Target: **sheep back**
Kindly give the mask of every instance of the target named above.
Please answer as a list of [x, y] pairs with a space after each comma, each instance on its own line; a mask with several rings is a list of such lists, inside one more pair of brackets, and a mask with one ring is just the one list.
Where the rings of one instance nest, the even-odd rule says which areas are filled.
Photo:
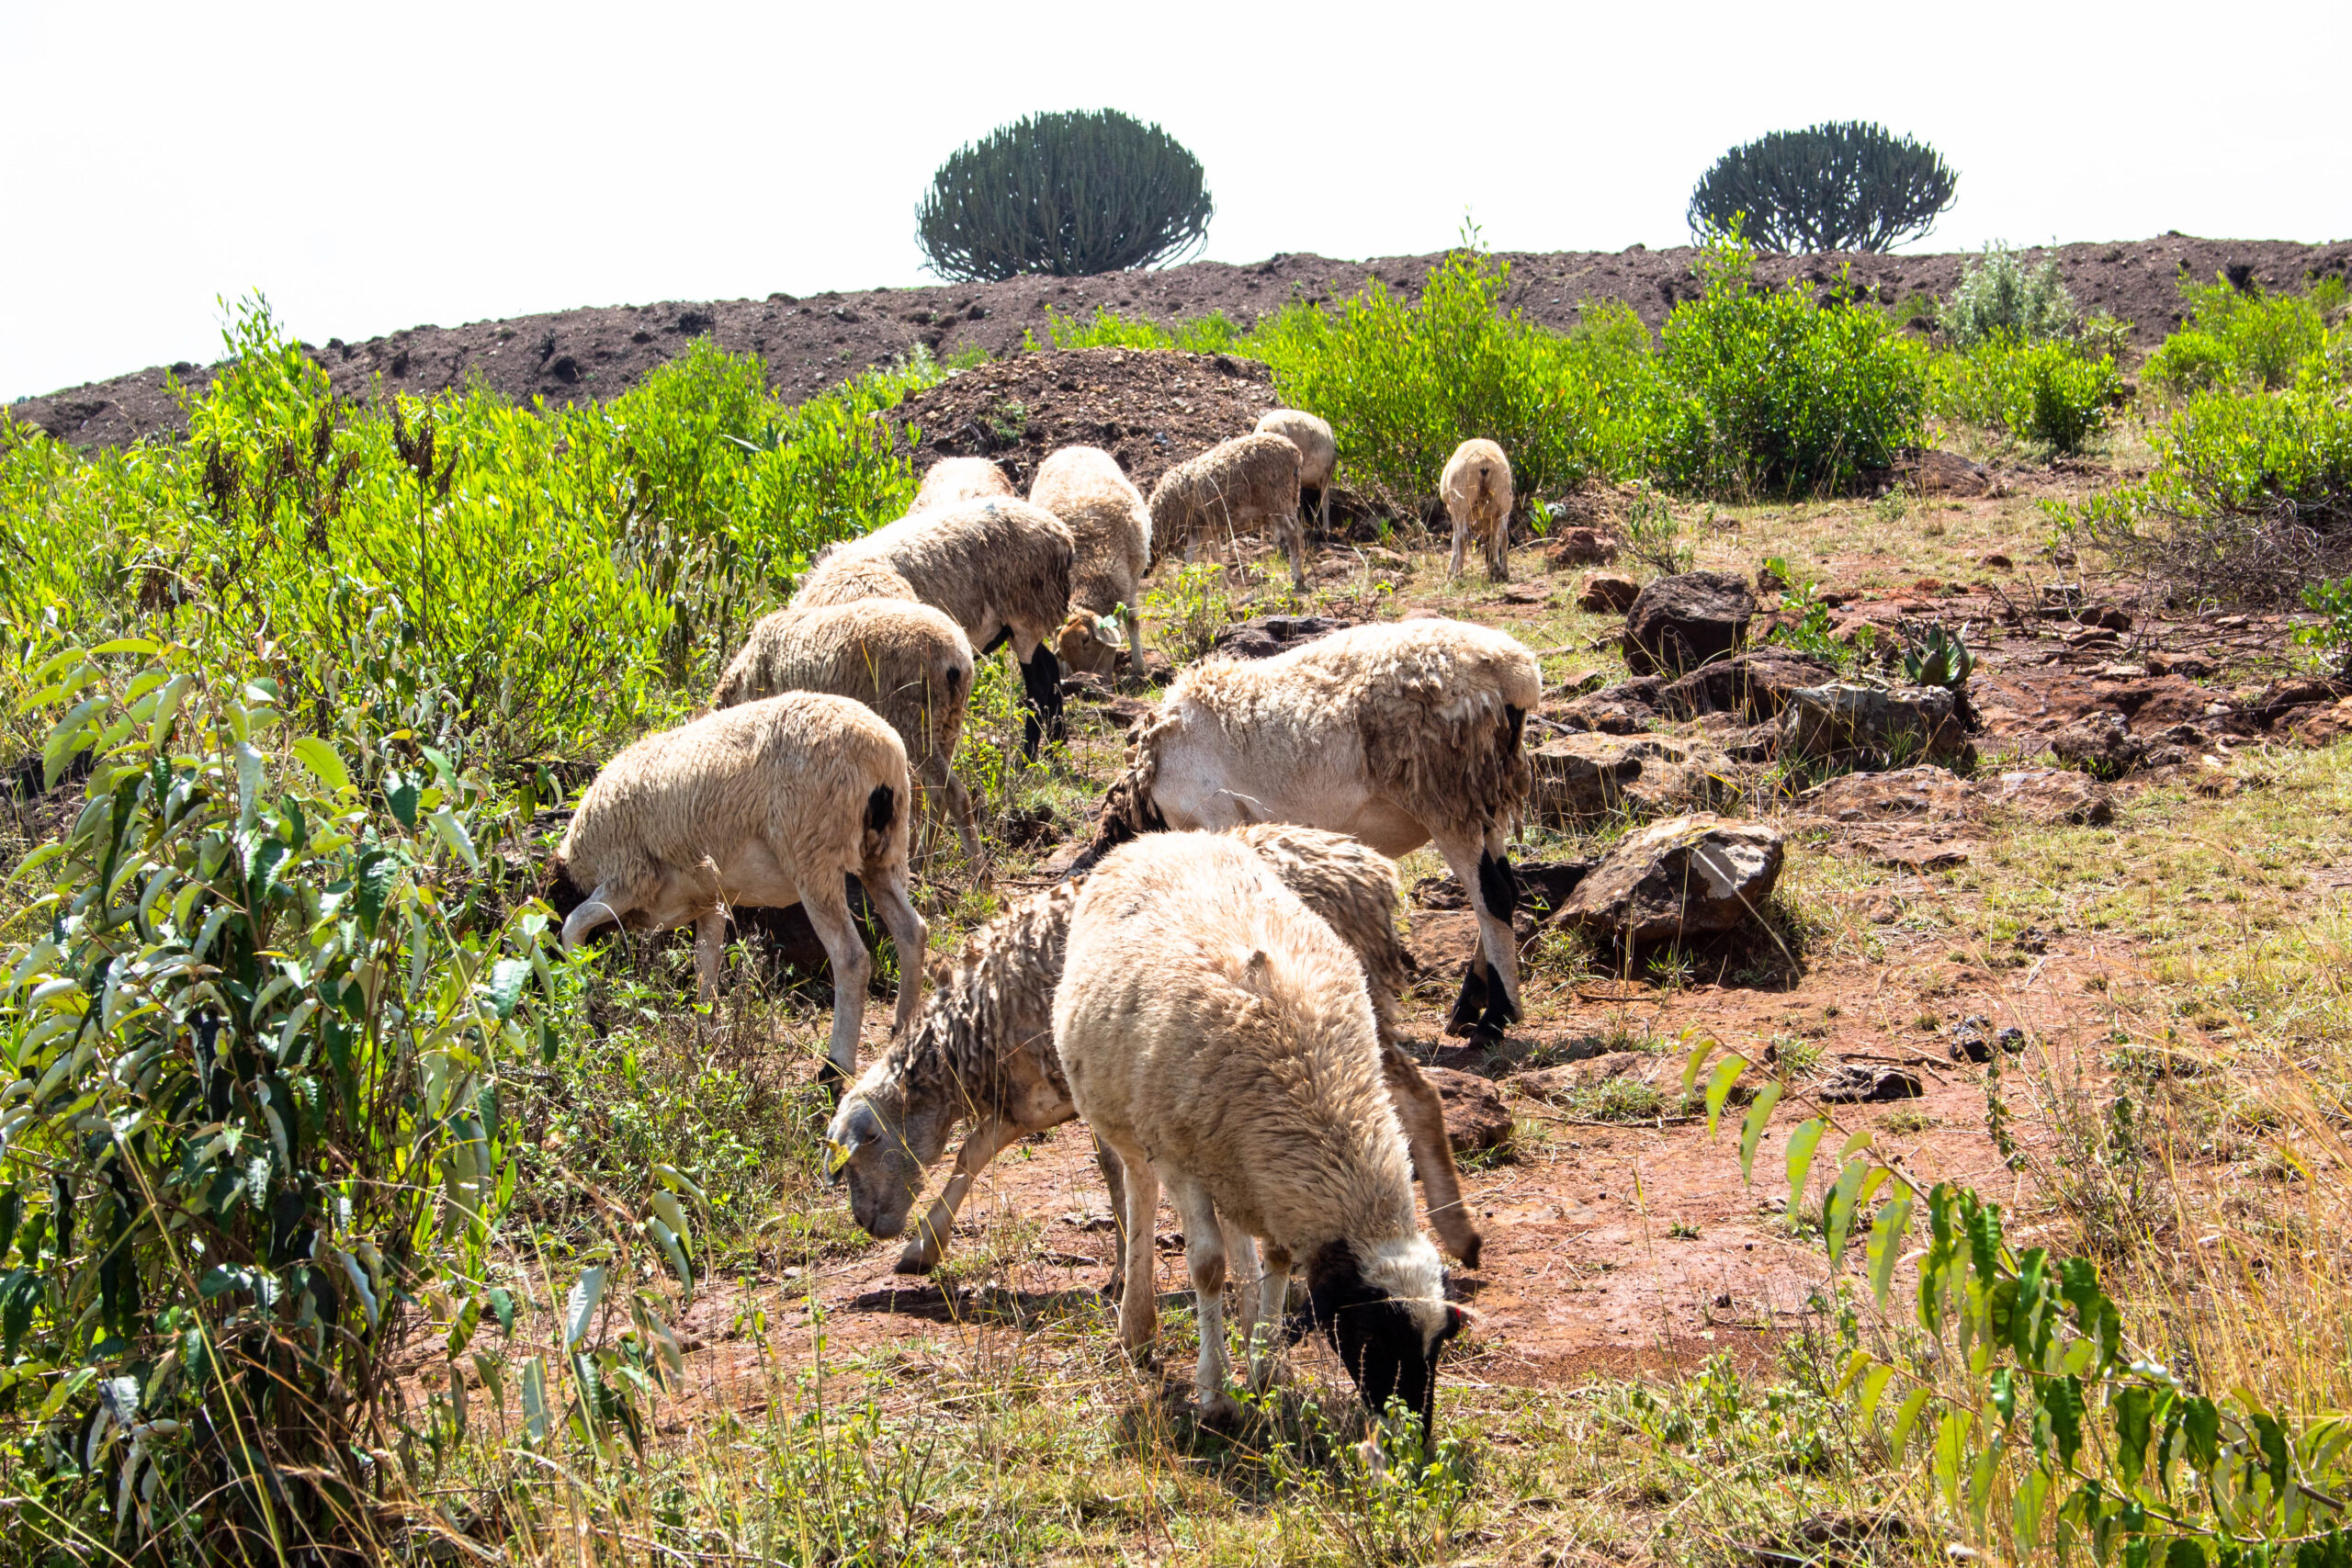
[[1255, 434], [1278, 435], [1290, 440], [1301, 454], [1299, 479], [1302, 486], [1323, 487], [1329, 482], [1336, 466], [1336, 435], [1328, 422], [1303, 410], [1275, 409], [1261, 415], [1255, 425]]
[[923, 604], [885, 598], [779, 611], [758, 621], [718, 682], [709, 704], [714, 710], [787, 691], [829, 692], [872, 707], [898, 733], [910, 758], [953, 756], [963, 728], [973, 678], [974, 656], [967, 637], [944, 614]]
[[842, 605], [866, 600], [921, 601], [911, 583], [883, 561], [840, 552], [837, 544], [820, 552], [790, 604], [795, 608]]
[[1070, 592], [1071, 606], [1100, 616], [1123, 603], [1135, 606], [1137, 581], [1149, 565], [1152, 534], [1151, 514], [1140, 492], [1108, 452], [1093, 446], [1072, 446], [1055, 451], [1039, 465], [1030, 493], [1031, 503], [1054, 514], [1069, 527], [1074, 539], [1075, 556]]
[[1289, 518], [1299, 511], [1300, 449], [1281, 435], [1253, 434], [1224, 442], [1165, 472], [1152, 492], [1149, 508], [1157, 547], [1163, 553], [1175, 551], [1196, 540], [1229, 529], [1237, 532], [1251, 520]]
[[1048, 638], [1067, 616], [1075, 546], [1069, 528], [1050, 513], [1017, 499], [989, 499], [911, 513], [859, 538], [842, 542], [820, 556], [795, 605], [842, 602], [838, 574], [880, 566], [905, 581], [912, 597], [947, 614], [978, 649], [1004, 625], [1031, 638]]
[[1335, 1240], [1361, 1245], [1417, 1235], [1408, 1146], [1385, 1082], [1374, 1018], [1354, 953], [1246, 846], [1222, 834], [1159, 834], [1121, 849], [1084, 881], [1071, 912], [1064, 969], [1055, 1005], [1055, 1038], [1080, 1115], [1149, 1147], [1154, 1163], [1200, 1180], [1228, 1221], [1306, 1259]]
[[[911, 796], [905, 748], [887, 723], [862, 704], [827, 694], [792, 693], [726, 708], [631, 743], [607, 763], [584, 793], [557, 852], [558, 870], [582, 892], [608, 884], [627, 897], [652, 888], [665, 874], [686, 872], [709, 861], [725, 862], [747, 837], [763, 840], [786, 875], [802, 882], [855, 873], [871, 864], [905, 863]], [[890, 790], [887, 816], [876, 792]]]
[[993, 496], [1011, 498], [1017, 493], [999, 465], [985, 457], [945, 457], [933, 462], [927, 470], [909, 512], [947, 507], [962, 502]]

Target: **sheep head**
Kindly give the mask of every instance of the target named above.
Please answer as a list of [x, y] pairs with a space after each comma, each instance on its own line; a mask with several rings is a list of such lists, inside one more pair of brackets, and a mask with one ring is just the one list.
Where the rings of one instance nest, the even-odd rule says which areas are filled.
[[1433, 1423], [1436, 1364], [1443, 1346], [1469, 1322], [1463, 1309], [1443, 1300], [1444, 1270], [1429, 1241], [1418, 1235], [1382, 1245], [1362, 1257], [1343, 1238], [1329, 1242], [1308, 1263], [1307, 1279], [1313, 1321], [1326, 1333], [1351, 1376], [1370, 1416], [1376, 1423], [1393, 1397], [1419, 1416], [1424, 1446], [1429, 1441]]
[[876, 1238], [889, 1239], [903, 1233], [910, 1208], [922, 1189], [926, 1168], [938, 1158], [953, 1122], [945, 1108], [918, 1105], [911, 1110], [895, 1062], [886, 1055], [842, 1098], [827, 1130], [825, 1168], [829, 1184], [847, 1187], [853, 1215], [859, 1226]]
[[1114, 676], [1125, 649], [1125, 640], [1109, 617], [1099, 617], [1082, 610], [1073, 611], [1056, 635], [1053, 646], [1061, 663], [1072, 670], [1104, 677]]

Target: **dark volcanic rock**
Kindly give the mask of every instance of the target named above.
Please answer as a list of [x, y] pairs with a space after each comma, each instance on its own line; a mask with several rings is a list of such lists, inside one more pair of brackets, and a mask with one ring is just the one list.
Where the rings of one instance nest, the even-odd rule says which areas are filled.
[[1696, 571], [1657, 580], [1642, 591], [1628, 615], [1623, 643], [1627, 666], [1637, 674], [1660, 673], [1679, 676], [1713, 660], [1736, 652], [1745, 643], [1747, 626], [1758, 606], [1746, 581], [1726, 572]]

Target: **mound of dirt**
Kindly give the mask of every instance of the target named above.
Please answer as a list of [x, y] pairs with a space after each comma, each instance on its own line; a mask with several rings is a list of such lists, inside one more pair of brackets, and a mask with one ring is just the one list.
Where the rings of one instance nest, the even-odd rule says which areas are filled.
[[[1031, 331], [1045, 339], [1049, 310], [1083, 317], [1104, 306], [1132, 317], [1177, 321], [1221, 310], [1244, 327], [1295, 299], [1313, 304], [1352, 295], [1373, 281], [1414, 299], [1436, 254], [1351, 262], [1298, 253], [1244, 266], [1206, 261], [1162, 270], [792, 297], [579, 309], [446, 329], [425, 324], [354, 344], [335, 339], [306, 352], [327, 369], [340, 396], [361, 401], [383, 388], [418, 395], [449, 389], [475, 377], [512, 400], [544, 397], [551, 406], [613, 396], [706, 334], [731, 352], [762, 354], [775, 389], [796, 400], [922, 346], [944, 357], [973, 345], [1000, 359], [1019, 350]], [[2174, 232], [2144, 243], [2070, 244], [2054, 250], [2066, 283], [2083, 308], [2132, 320], [2135, 347], [2153, 348], [2180, 320], [2179, 276], [2208, 282], [2224, 274], [2269, 289], [2297, 288], [2306, 276], [2352, 273], [2352, 245], [2194, 239]], [[1695, 249], [1634, 246], [1622, 253], [1502, 254], [1513, 268], [1507, 302], [1534, 321], [1566, 330], [1604, 301], [1623, 302], [1655, 330], [1676, 301], [1696, 295]], [[146, 434], [184, 433], [186, 415], [164, 384], [170, 375], [200, 396], [212, 370], [184, 362], [15, 402], [12, 414], [78, 446], [122, 445]], [[1868, 255], [1830, 254], [1758, 257], [1758, 276], [1827, 288], [1843, 265], [1871, 298], [1892, 305], [1951, 290], [1965, 254]]]
[[1164, 470], [1226, 439], [1249, 434], [1260, 415], [1277, 402], [1265, 365], [1221, 355], [1102, 348], [1024, 355], [963, 372], [902, 403], [893, 415], [903, 428], [920, 430], [915, 457], [918, 470], [944, 456], [992, 457], [1024, 494], [1043, 457], [1065, 446], [1090, 445], [1107, 449], [1147, 496]]

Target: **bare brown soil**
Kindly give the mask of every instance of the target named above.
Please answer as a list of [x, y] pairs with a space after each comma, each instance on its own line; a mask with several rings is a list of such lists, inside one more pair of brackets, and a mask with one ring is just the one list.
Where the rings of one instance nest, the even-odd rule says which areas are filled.
[[[796, 400], [925, 345], [943, 358], [972, 345], [1002, 358], [1047, 331], [1049, 310], [1085, 316], [1100, 307], [1170, 321], [1221, 310], [1245, 326], [1295, 299], [1315, 302], [1351, 295], [1374, 280], [1411, 299], [1436, 256], [1386, 257], [1358, 263], [1294, 253], [1244, 266], [1205, 261], [1158, 271], [792, 297], [585, 308], [447, 328], [425, 324], [355, 344], [334, 338], [310, 350], [345, 398], [363, 401], [382, 388], [414, 394], [442, 391], [475, 378], [517, 401], [543, 397], [551, 406], [613, 396], [706, 334], [729, 351], [763, 355], [776, 391]], [[2132, 320], [2136, 347], [2152, 348], [2179, 321], [2178, 276], [2203, 282], [2232, 272], [2268, 288], [2298, 287], [2306, 276], [2352, 270], [2352, 244], [2212, 240], [2173, 234], [2141, 242], [2058, 246], [2061, 270], [2082, 308]], [[1616, 253], [1511, 254], [1510, 303], [1532, 320], [1566, 330], [1603, 301], [1623, 301], [1655, 329], [1675, 302], [1697, 292], [1691, 247]], [[171, 376], [200, 394], [212, 368], [183, 363], [16, 401], [13, 415], [80, 446], [113, 446], [185, 430], [185, 412], [165, 384]], [[1892, 305], [1951, 289], [1965, 255], [1946, 254], [1762, 256], [1759, 275], [1826, 288], [1845, 264], [1875, 299]]]

